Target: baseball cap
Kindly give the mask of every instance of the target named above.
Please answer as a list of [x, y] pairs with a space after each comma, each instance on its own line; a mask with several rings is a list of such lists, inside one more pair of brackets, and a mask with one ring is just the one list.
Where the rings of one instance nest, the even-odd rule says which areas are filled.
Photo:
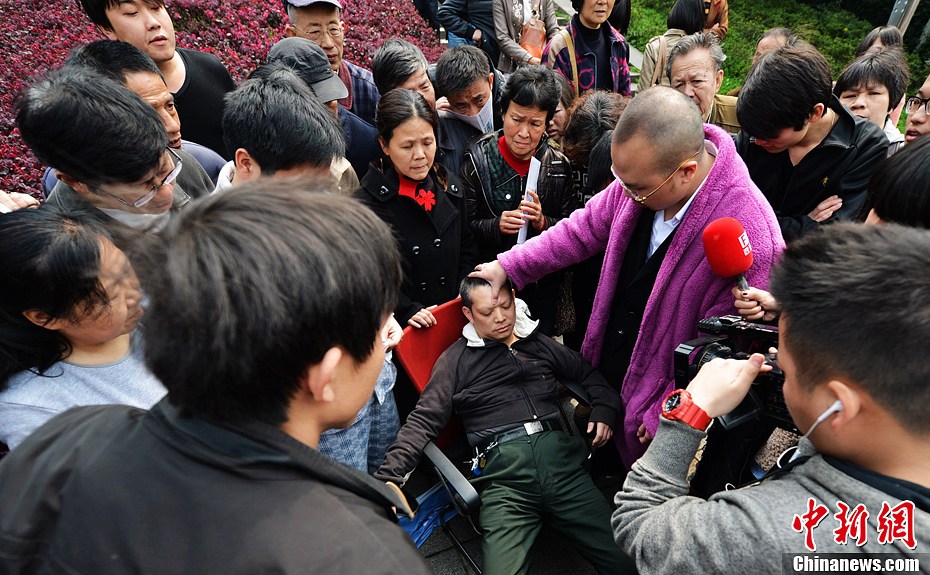
[[345, 98], [348, 94], [348, 90], [342, 81], [333, 71], [326, 53], [318, 45], [311, 41], [300, 37], [287, 37], [277, 42], [268, 53], [268, 63], [280, 62], [292, 69], [295, 73], [315, 94], [324, 103]]
[[300, 8], [309, 6], [313, 4], [322, 3], [329, 4], [334, 6], [341, 10], [344, 8], [339, 0], [284, 0], [285, 8], [290, 5]]

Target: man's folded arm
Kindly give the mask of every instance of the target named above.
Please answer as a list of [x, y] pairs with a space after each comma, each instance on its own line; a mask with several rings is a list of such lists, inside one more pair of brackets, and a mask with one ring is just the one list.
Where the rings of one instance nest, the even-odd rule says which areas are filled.
[[604, 423], [613, 428], [620, 410], [620, 399], [618, 394], [609, 384], [602, 374], [597, 370], [578, 353], [547, 337], [539, 337], [540, 341], [548, 348], [553, 357], [553, 364], [556, 374], [560, 381], [566, 379], [576, 382], [587, 391], [591, 398], [592, 410], [589, 420]]

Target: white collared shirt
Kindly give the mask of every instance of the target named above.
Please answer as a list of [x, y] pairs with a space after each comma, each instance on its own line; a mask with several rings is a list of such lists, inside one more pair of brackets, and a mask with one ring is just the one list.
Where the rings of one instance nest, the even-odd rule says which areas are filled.
[[[651, 257], [655, 252], [669, 236], [678, 226], [683, 219], [694, 199], [700, 192], [710, 174], [710, 170], [708, 174], [697, 189], [677, 213], [669, 220], [665, 221], [665, 210], [660, 210], [655, 213], [647, 259]], [[716, 146], [709, 140], [704, 141], [705, 149], [711, 156], [716, 157], [718, 152]]]

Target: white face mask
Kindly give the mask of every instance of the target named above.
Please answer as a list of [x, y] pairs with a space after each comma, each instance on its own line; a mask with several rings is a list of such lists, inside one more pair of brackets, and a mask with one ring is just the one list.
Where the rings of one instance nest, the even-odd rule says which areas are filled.
[[170, 218], [170, 210], [159, 214], [132, 213], [113, 208], [98, 208], [104, 213], [123, 224], [128, 226], [136, 230], [152, 233], [158, 233], [166, 226]]
[[451, 117], [459, 120], [475, 128], [483, 133], [487, 133], [492, 132], [494, 127], [493, 122], [493, 93], [492, 97], [488, 99], [486, 103], [475, 117], [456, 113], [450, 110], [443, 113]]

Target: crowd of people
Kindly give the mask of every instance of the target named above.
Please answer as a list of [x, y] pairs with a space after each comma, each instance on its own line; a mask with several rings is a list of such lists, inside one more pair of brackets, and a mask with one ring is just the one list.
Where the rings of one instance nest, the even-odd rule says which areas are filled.
[[[576, 15], [560, 30], [551, 0], [448, 1], [420, 8], [450, 30], [450, 45], [434, 65], [410, 42], [392, 38], [376, 49], [370, 71], [343, 58], [342, 0], [284, 0], [285, 35], [239, 86], [214, 56], [175, 46], [173, 22], [163, 0], [80, 0], [81, 6], [106, 39], [74, 47], [65, 63], [36, 80], [16, 99], [16, 128], [47, 170], [38, 186], [44, 198], [0, 191], [0, 440], [10, 452], [0, 462], [0, 572], [382, 572], [429, 572], [395, 517], [414, 513], [403, 489], [426, 447], [457, 413], [473, 453], [472, 480], [483, 500], [480, 520], [484, 573], [527, 573], [534, 540], [543, 524], [558, 530], [599, 573], [778, 572], [806, 553], [863, 552], [908, 558], [927, 549], [930, 488], [922, 342], [930, 340], [930, 77], [913, 96], [902, 36], [893, 26], [874, 29], [837, 79], [819, 50], [783, 27], [760, 37], [751, 68], [739, 89], [720, 95], [729, 22], [727, 0], [676, 0], [668, 17], [668, 30], [648, 43], [637, 84], [629, 66], [629, 2], [573, 0]], [[392, 356], [406, 330], [429, 330], [438, 323], [435, 307], [461, 297], [463, 336], [439, 357], [423, 396], [398, 406], [394, 387], [407, 385]], [[774, 330], [779, 346], [712, 360], [694, 374], [675, 362], [675, 349], [698, 336], [700, 319], [733, 315]], [[738, 407], [758, 377], [775, 378], [794, 425], [709, 426]], [[710, 265], [705, 250], [709, 226], [727, 218], [742, 224], [738, 250], [752, 261], [736, 281]], [[616, 461], [626, 478], [610, 506], [584, 465], [589, 453]], [[589, 396], [571, 422], [560, 413], [562, 381], [577, 382]], [[528, 29], [546, 38], [537, 52], [526, 40]], [[833, 510], [840, 529], [816, 528]]]

